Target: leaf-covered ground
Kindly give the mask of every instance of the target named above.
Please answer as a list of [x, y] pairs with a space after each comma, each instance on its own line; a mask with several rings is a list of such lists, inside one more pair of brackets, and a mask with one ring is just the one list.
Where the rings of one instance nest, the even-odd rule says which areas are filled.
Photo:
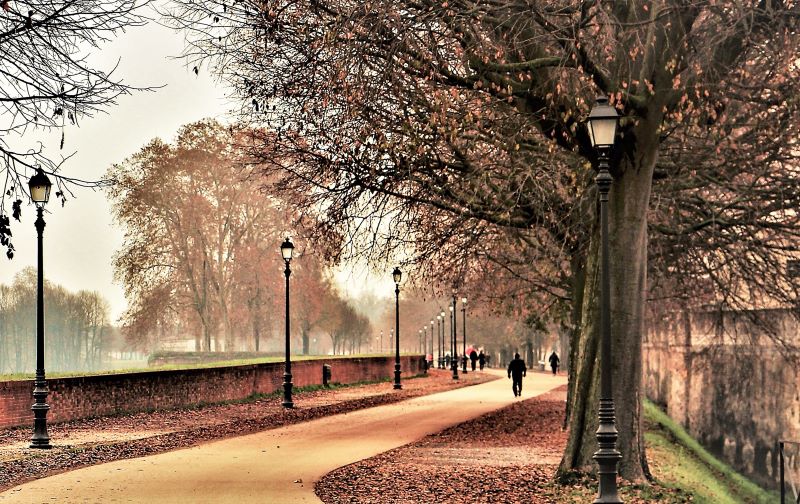
[[[554, 476], [567, 440], [567, 432], [562, 430], [566, 395], [566, 386], [533, 399], [516, 402], [510, 406], [427, 437], [417, 442], [333, 471], [318, 482], [315, 488], [317, 495], [326, 503], [370, 503], [391, 504], [424, 502], [451, 503], [479, 502], [492, 503], [581, 503], [593, 501], [596, 491], [596, 481], [584, 476], [576, 477], [566, 485], [555, 483]], [[665, 502], [689, 502], [691, 497], [679, 491], [655, 486], [639, 486], [625, 485], [621, 492], [625, 503]]]
[[32, 428], [0, 429], [0, 491], [28, 481], [88, 465], [153, 454], [194, 445], [202, 442], [251, 433], [322, 417], [389, 403], [464, 386], [477, 384], [496, 378], [490, 375], [473, 372], [453, 382], [448, 371], [432, 370], [428, 377], [404, 380], [402, 391], [392, 391], [392, 384], [388, 382], [328, 389], [301, 390], [294, 395], [295, 409], [285, 410], [281, 405], [281, 397], [276, 394], [243, 402], [208, 406], [192, 409], [150, 412], [69, 422], [48, 426], [53, 450], [36, 450], [28, 448]]

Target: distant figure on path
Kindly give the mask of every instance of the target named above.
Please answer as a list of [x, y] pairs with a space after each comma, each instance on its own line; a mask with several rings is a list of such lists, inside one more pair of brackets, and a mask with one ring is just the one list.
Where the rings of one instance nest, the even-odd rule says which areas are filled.
[[481, 351], [478, 356], [479, 365], [481, 370], [482, 372], [486, 363], [486, 357], [483, 352], [484, 351]]
[[448, 352], [445, 356], [445, 362], [446, 368], [450, 368], [451, 358], [450, 354]]
[[522, 386], [522, 378], [526, 376], [526, 366], [524, 360], [521, 359], [519, 354], [515, 353], [514, 359], [510, 363], [508, 367], [508, 377], [512, 379], [512, 389], [515, 396], [521, 396]]
[[478, 358], [478, 356], [477, 352], [473, 349], [470, 353], [469, 356], [471, 363], [471, 368], [473, 372], [476, 370], [476, 362]]
[[550, 366], [551, 366], [553, 375], [556, 375], [560, 362], [560, 360], [558, 356], [554, 350], [549, 358]]

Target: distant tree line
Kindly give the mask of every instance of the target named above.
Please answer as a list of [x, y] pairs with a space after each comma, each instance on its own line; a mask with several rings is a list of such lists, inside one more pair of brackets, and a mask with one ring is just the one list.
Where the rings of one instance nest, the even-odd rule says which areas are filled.
[[[45, 367], [49, 371], [95, 370], [101, 368], [103, 352], [107, 348], [113, 333], [110, 323], [108, 302], [97, 292], [84, 290], [71, 292], [63, 287], [46, 281], [44, 286], [45, 306]], [[0, 284], [0, 373], [33, 373], [35, 369], [36, 349], [36, 321], [37, 271], [32, 268], [26, 268], [16, 275], [11, 285]]]

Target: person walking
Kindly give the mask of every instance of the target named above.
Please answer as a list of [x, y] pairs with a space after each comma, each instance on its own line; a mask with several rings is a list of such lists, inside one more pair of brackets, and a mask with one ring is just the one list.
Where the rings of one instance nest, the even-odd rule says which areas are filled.
[[474, 349], [470, 352], [469, 356], [471, 363], [471, 368], [473, 372], [476, 370], [476, 364], [478, 357], [477, 353]]
[[446, 353], [445, 358], [445, 365], [448, 370], [450, 368], [451, 358], [450, 354], [448, 353]]
[[560, 362], [560, 360], [558, 356], [554, 350], [549, 358], [550, 366], [551, 366], [553, 375], [556, 375]]
[[522, 380], [526, 375], [526, 366], [524, 360], [521, 359], [519, 353], [515, 353], [514, 358], [510, 363], [508, 367], [508, 377], [512, 379], [512, 387], [515, 397], [521, 396], [522, 388]]
[[483, 352], [482, 350], [481, 350], [478, 356], [479, 366], [482, 372], [486, 363], [486, 357]]

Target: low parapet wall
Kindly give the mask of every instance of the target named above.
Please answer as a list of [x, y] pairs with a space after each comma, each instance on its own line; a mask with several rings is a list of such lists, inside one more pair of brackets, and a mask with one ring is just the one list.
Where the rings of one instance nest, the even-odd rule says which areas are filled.
[[[93, 417], [136, 412], [168, 409], [244, 399], [254, 394], [268, 394], [282, 389], [284, 362], [269, 363], [199, 369], [152, 371], [52, 379], [48, 380], [50, 409], [47, 420], [53, 423]], [[382, 380], [394, 376], [394, 357], [380, 357], [351, 358], [345, 357], [297, 361], [292, 363], [292, 381], [295, 386], [322, 384], [322, 365], [328, 363], [332, 369], [332, 382], [347, 383]], [[5, 428], [32, 424], [33, 380], [0, 382], [0, 428]], [[404, 378], [422, 373], [422, 356], [402, 356], [401, 365]]]

